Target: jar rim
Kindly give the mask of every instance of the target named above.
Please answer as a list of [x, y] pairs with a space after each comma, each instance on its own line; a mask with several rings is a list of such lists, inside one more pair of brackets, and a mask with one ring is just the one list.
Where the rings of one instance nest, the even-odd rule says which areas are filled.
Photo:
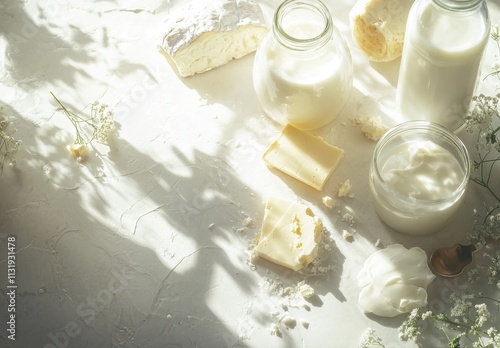
[[[331, 14], [325, 4], [319, 0], [285, 0], [277, 9], [274, 16], [272, 29], [278, 42], [285, 47], [298, 51], [304, 51], [322, 47], [331, 39], [333, 32], [333, 23]], [[314, 12], [321, 18], [322, 17], [324, 22], [324, 26], [320, 32], [313, 36], [305, 38], [297, 37], [287, 32], [283, 25], [284, 18], [293, 11], [298, 9], [307, 10]]]
[[405, 121], [404, 122], [392, 128], [383, 135], [375, 146], [372, 163], [373, 167], [373, 172], [377, 179], [382, 184], [384, 188], [389, 189], [389, 186], [382, 176], [380, 172], [378, 159], [382, 150], [385, 145], [397, 136], [407, 133], [414, 133], [417, 131], [422, 131], [443, 137], [455, 148], [460, 155], [457, 159], [464, 171], [462, 180], [452, 195], [444, 198], [432, 199], [427, 199], [411, 198], [395, 190], [391, 189], [391, 193], [399, 201], [404, 201], [419, 204], [424, 204], [427, 206], [435, 206], [450, 202], [452, 200], [461, 196], [468, 184], [472, 170], [470, 157], [467, 148], [457, 135], [447, 129], [439, 124], [427, 121]]

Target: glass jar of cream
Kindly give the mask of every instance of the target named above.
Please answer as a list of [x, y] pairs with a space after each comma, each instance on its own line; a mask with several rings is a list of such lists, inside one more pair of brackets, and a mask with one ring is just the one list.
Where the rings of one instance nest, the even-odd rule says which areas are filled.
[[465, 146], [459, 138], [443, 126], [426, 121], [408, 121], [397, 126], [388, 131], [379, 141], [375, 148], [369, 174], [369, 184], [375, 210], [383, 222], [396, 231], [407, 234], [416, 235], [422, 235], [435, 232], [445, 227], [460, 205], [464, 198], [469, 179], [471, 168], [469, 155]]
[[334, 25], [328, 8], [319, 0], [286, 0], [278, 8], [274, 15], [272, 27], [262, 41], [255, 55], [253, 70], [253, 82], [257, 98], [264, 113], [281, 124], [290, 124], [302, 130], [310, 130], [321, 127], [334, 120], [346, 104], [352, 87], [353, 71], [350, 52], [340, 32]]

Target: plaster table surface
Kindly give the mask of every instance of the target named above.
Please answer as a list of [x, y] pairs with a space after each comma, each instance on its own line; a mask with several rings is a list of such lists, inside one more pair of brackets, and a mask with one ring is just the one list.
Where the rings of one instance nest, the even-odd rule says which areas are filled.
[[[345, 157], [321, 193], [267, 167], [260, 157], [282, 128], [260, 112], [252, 86], [253, 53], [209, 72], [182, 79], [157, 49], [168, 14], [186, 1], [172, 0], [76, 2], [71, 0], [25, 1], [0, 1], [0, 102], [22, 142], [15, 167], [6, 166], [0, 178], [0, 347], [357, 347], [362, 332], [373, 326], [389, 347], [414, 347], [415, 343], [399, 341], [397, 329], [405, 317], [381, 318], [364, 314], [358, 306], [357, 275], [367, 257], [376, 250], [377, 239], [384, 245], [400, 243], [407, 247], [418, 246], [429, 253], [442, 246], [464, 241], [472, 226], [472, 210], [487, 199], [487, 195], [473, 186], [457, 217], [445, 229], [431, 236], [411, 237], [390, 230], [378, 218], [368, 197], [368, 169], [374, 146], [351, 121], [354, 116], [380, 115], [385, 124], [392, 126], [400, 121], [394, 100], [400, 59], [387, 63], [370, 63], [351, 39], [347, 14], [355, 3], [351, 0], [325, 1], [353, 56], [354, 84], [348, 104], [336, 121], [312, 133], [345, 150]], [[266, 197], [271, 195], [308, 204], [322, 220], [327, 232], [319, 256], [317, 268], [294, 272], [260, 259], [251, 261], [250, 248], [260, 230]], [[97, 145], [83, 164], [76, 163], [65, 148], [74, 139], [74, 130], [49, 93], [53, 92], [70, 110], [87, 112], [94, 99], [107, 104], [114, 110], [117, 134], [108, 146]], [[16, 341], [8, 339], [7, 237], [15, 236], [16, 256]], [[447, 305], [450, 291], [466, 287], [467, 276], [450, 279], [437, 278], [428, 288], [430, 306]], [[337, 198], [333, 210], [322, 204], [322, 195], [334, 196], [344, 180], [351, 180], [353, 197]], [[317, 294], [310, 300], [279, 291], [305, 281]], [[483, 67], [483, 75], [489, 72], [498, 52], [490, 42]], [[279, 1], [259, 1], [269, 21]], [[499, 1], [488, 1], [493, 24], [499, 17]], [[286, 314], [295, 319], [298, 325], [288, 328], [278, 321]], [[479, 89], [494, 92], [493, 80], [483, 80]], [[271, 326], [281, 326], [282, 336], [270, 334]], [[352, 242], [341, 237], [344, 229], [353, 234]], [[355, 217], [353, 226], [343, 218], [345, 212]]]

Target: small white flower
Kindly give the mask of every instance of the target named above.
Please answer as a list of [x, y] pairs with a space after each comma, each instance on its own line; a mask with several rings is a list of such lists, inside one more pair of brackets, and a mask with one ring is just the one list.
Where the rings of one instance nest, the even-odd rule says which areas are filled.
[[488, 321], [490, 317], [490, 313], [486, 305], [487, 304], [481, 303], [483, 304], [477, 304], [475, 307], [477, 316], [476, 321], [476, 323], [477, 327], [481, 327]]
[[426, 320], [428, 318], [432, 316], [432, 311], [426, 311], [428, 312], [424, 312], [421, 316], [422, 320]]
[[82, 163], [85, 159], [87, 155], [87, 148], [85, 144], [75, 144], [71, 145], [67, 145], [67, 148], [71, 155], [80, 163]]

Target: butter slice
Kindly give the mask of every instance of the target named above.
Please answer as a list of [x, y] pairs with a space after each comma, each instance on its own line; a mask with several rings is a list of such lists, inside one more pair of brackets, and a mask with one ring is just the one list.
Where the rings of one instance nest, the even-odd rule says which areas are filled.
[[257, 246], [255, 250], [258, 256], [280, 265], [291, 269], [295, 271], [299, 270], [306, 266], [316, 258], [318, 251], [318, 245], [321, 239], [323, 226], [321, 221], [318, 217], [314, 215], [310, 208], [302, 204], [286, 201], [278, 198], [270, 197], [267, 202], [262, 226]]
[[337, 167], [344, 156], [344, 150], [326, 143], [323, 139], [301, 131], [290, 125], [286, 125], [277, 140], [273, 142], [263, 155], [263, 158], [267, 165], [275, 168], [318, 190], [322, 190], [326, 181]]

